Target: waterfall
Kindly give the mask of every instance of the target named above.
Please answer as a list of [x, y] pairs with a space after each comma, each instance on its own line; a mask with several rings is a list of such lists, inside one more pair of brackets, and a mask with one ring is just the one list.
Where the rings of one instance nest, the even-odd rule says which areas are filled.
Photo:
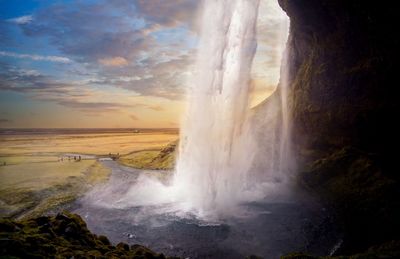
[[[251, 76], [253, 59], [257, 48], [256, 26], [259, 5], [264, 6], [257, 0], [205, 0], [203, 4], [200, 37], [195, 66], [196, 70], [191, 82], [192, 87], [188, 87], [188, 106], [181, 125], [179, 153], [173, 178], [161, 183], [157, 178], [142, 174], [136, 179], [135, 185], [112, 205], [121, 208], [137, 206], [149, 208], [157, 207], [157, 213], [175, 213], [180, 216], [188, 215], [210, 220], [239, 215], [243, 212], [242, 204], [266, 199], [273, 200], [275, 190], [281, 193], [290, 163], [290, 120], [288, 112], [287, 70], [282, 69], [278, 89], [264, 103], [256, 108], [250, 109], [249, 97], [251, 90]], [[284, 28], [278, 30], [282, 37], [271, 39], [278, 46], [274, 51], [281, 57], [287, 35], [287, 27], [283, 24]]]
[[186, 206], [190, 209], [196, 210], [200, 215], [206, 215], [211, 213], [222, 214], [230, 212], [244, 199], [247, 183], [247, 175], [253, 161], [253, 140], [251, 136], [248, 117], [249, 111], [250, 74], [254, 55], [257, 47], [256, 32], [256, 26], [259, 0], [205, 0], [201, 24], [202, 28], [196, 64], [196, 73], [193, 86], [188, 91], [188, 106], [181, 131], [180, 151], [175, 175], [174, 184], [176, 191], [185, 201]]

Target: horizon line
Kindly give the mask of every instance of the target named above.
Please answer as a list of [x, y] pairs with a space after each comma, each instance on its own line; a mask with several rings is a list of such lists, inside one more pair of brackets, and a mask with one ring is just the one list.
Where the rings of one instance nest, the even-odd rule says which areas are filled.
[[0, 127], [0, 130], [7, 130], [26, 129], [43, 129], [41, 130], [50, 129], [122, 129], [120, 130], [127, 129], [180, 129], [180, 127], [96, 127], [92, 128], [88, 127]]

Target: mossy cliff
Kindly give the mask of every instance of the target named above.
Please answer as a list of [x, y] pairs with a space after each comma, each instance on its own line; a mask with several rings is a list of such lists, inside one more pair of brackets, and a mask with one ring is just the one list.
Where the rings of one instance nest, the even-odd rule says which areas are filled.
[[167, 258], [162, 254], [158, 254], [142, 246], [138, 245], [129, 246], [128, 244], [120, 243], [115, 246], [111, 244], [107, 237], [94, 235], [88, 230], [85, 222], [78, 215], [66, 212], [50, 217], [45, 216], [19, 221], [4, 219], [0, 219], [0, 258], [120, 258], [157, 259]]
[[349, 254], [364, 251], [370, 247], [394, 240], [400, 240], [400, 194], [398, 157], [400, 127], [397, 121], [399, 114], [399, 91], [396, 65], [398, 61], [397, 10], [389, 3], [355, 0], [278, 0], [281, 6], [290, 18], [291, 26], [288, 45], [290, 80], [290, 107], [294, 130], [294, 147], [300, 173], [299, 182], [337, 212], [338, 224], [342, 225], [344, 236], [343, 244], [338, 251], [339, 254]]

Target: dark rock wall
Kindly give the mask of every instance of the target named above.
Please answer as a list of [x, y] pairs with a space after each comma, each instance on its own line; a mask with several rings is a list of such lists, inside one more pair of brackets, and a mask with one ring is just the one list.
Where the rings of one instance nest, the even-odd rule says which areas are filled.
[[291, 19], [290, 55], [293, 98], [293, 105], [292, 109], [297, 133], [296, 139], [303, 149], [326, 152], [328, 149], [351, 145], [370, 152], [386, 152], [388, 148], [398, 143], [398, 126], [394, 124], [398, 120], [399, 86], [397, 79], [398, 48], [399, 44], [396, 23], [396, 7], [374, 1], [348, 0], [280, 0], [281, 5]]
[[335, 208], [343, 225], [345, 236], [343, 252], [353, 252], [390, 239], [399, 239], [400, 204], [399, 199], [399, 140], [400, 128], [398, 124], [399, 117], [399, 88], [397, 67], [399, 47], [397, 19], [398, 10], [395, 6], [395, 2], [388, 2], [353, 0], [279, 0], [280, 5], [287, 13], [291, 21], [290, 37], [288, 42], [290, 69], [290, 97], [293, 122], [294, 146], [299, 164], [299, 180], [323, 200]]

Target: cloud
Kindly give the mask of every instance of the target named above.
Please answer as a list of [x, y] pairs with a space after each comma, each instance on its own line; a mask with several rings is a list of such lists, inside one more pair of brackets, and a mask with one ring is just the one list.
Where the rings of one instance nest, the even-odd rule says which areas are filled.
[[122, 108], [132, 107], [131, 105], [127, 105], [119, 103], [105, 102], [84, 102], [77, 100], [72, 99], [68, 100], [62, 100], [62, 97], [58, 102], [59, 104], [67, 107], [72, 108], [78, 109], [85, 112], [103, 113], [106, 112], [117, 111]]
[[38, 11], [35, 15], [35, 22], [21, 26], [21, 28], [25, 34], [30, 37], [47, 37], [52, 45], [66, 55], [80, 62], [96, 63], [100, 59], [106, 59], [110, 57], [122, 57], [127, 60], [131, 59], [139, 52], [149, 50], [152, 46], [152, 37], [144, 38], [142, 31], [144, 25], [143, 22], [136, 13], [135, 8], [131, 1], [121, 1], [93, 2], [77, 1], [73, 3], [58, 3]]
[[136, 6], [139, 12], [146, 20], [156, 24], [168, 27], [173, 27], [182, 24], [188, 25], [192, 22], [195, 15], [200, 2], [196, 0], [172, 0], [168, 1], [162, 0], [154, 0], [150, 1], [146, 0], [136, 0]]
[[46, 61], [64, 63], [70, 63], [71, 61], [70, 59], [66, 57], [54, 56], [44, 56], [32, 54], [22, 54], [11, 52], [4, 51], [0, 51], [0, 56], [17, 58], [26, 59], [30, 59], [36, 61]]
[[18, 69], [12, 66], [4, 64], [1, 64], [0, 69], [1, 67], [0, 74], [0, 90], [8, 90], [20, 92], [28, 92], [32, 90], [36, 90], [40, 89], [47, 88], [48, 82], [46, 78], [36, 70], [32, 70]]
[[254, 61], [263, 67], [264, 73], [271, 68], [279, 68], [281, 62], [282, 54], [288, 34], [289, 28], [289, 20], [285, 12], [281, 8], [276, 1], [267, 1], [265, 0], [260, 2], [258, 21], [257, 26], [258, 48], [257, 53]]
[[128, 61], [125, 58], [121, 57], [118, 56], [118, 57], [107, 58], [99, 59], [99, 63], [100, 63], [106, 66], [115, 66], [117, 67], [124, 66], [128, 65]]
[[[159, 62], [163, 60], [152, 56], [142, 60], [141, 65], [131, 64], [117, 70], [105, 70], [95, 79], [90, 81], [91, 84], [96, 85], [105, 85], [125, 89], [144, 96], [153, 96], [160, 97], [172, 100], [182, 99], [189, 76], [188, 70], [191, 71], [192, 61], [192, 55], [175, 55], [174, 59], [170, 58], [165, 59], [169, 61]], [[165, 53], [165, 56], [173, 56], [173, 53]]]
[[[197, 40], [197, 14], [201, 1], [195, 0], [108, 0], [91, 1], [73, 0], [71, 1], [56, 1], [49, 5], [41, 5], [30, 15], [0, 21], [0, 91], [12, 91], [20, 93], [36, 102], [44, 102], [63, 106], [78, 114], [82, 112], [91, 116], [120, 115], [129, 120], [137, 118], [143, 119], [140, 123], [146, 121], [142, 113], [166, 116], [176, 109], [172, 105], [184, 97], [186, 86], [196, 83], [189, 79], [194, 71], [195, 48]], [[252, 71], [255, 89], [253, 94], [258, 95], [267, 90], [271, 90], [279, 77], [282, 25], [285, 20], [281, 18], [283, 12], [275, 1], [261, 0], [257, 29], [258, 33], [258, 48]], [[25, 62], [26, 60], [54, 62], [49, 65], [42, 62]], [[165, 123], [171, 122], [172, 127], [174, 119], [166, 118]], [[2, 118], [8, 118], [8, 114], [3, 114]], [[58, 56], [49, 56], [54, 53]]]
[[144, 102], [143, 99], [133, 99], [138, 96], [134, 94], [130, 95], [125, 92], [117, 94], [114, 90], [112, 93], [99, 89], [94, 89], [85, 83], [77, 82], [68, 82], [60, 80], [56, 80], [54, 77], [42, 74], [35, 70], [28, 70], [16, 68], [6, 64], [0, 63], [0, 91], [12, 91], [26, 94], [30, 98], [35, 100], [51, 102], [92, 115], [95, 114], [102, 114], [110, 112], [123, 112], [132, 108], [143, 108], [155, 111], [161, 111], [165, 109], [160, 106]]
[[[196, 0], [131, 0], [112, 0], [108, 1], [75, 1], [67, 4], [59, 2], [38, 10], [34, 14], [34, 22], [19, 25], [27, 39], [48, 40], [64, 57], [32, 55], [7, 52], [0, 52], [2, 56], [59, 62], [71, 62], [70, 70], [69, 75], [88, 82], [81, 87], [103, 86], [121, 88], [143, 96], [154, 96], [173, 100], [182, 99], [193, 69], [196, 37], [193, 25], [196, 18], [200, 3]], [[268, 80], [277, 78], [268, 75], [279, 73], [281, 40], [277, 40], [282, 31], [282, 24], [285, 20], [281, 17], [283, 12], [278, 5], [264, 0], [261, 2], [258, 26], [259, 45], [254, 64], [253, 75], [258, 79], [264, 78]], [[25, 82], [26, 86], [24, 91], [29, 91], [28, 87], [33, 83]], [[37, 81], [34, 87], [40, 87]], [[42, 82], [41, 87], [46, 83]]]
[[132, 106], [115, 102], [101, 101], [87, 88], [82, 88], [82, 86], [71, 82], [69, 83], [57, 80], [50, 76], [44, 75], [35, 70], [28, 70], [20, 69], [7, 65], [0, 65], [0, 90], [7, 91], [13, 91], [28, 94], [31, 98], [46, 101], [54, 102], [67, 107], [81, 110], [86, 112], [91, 111], [112, 111]]
[[77, 1], [71, 4], [57, 3], [35, 12], [35, 22], [19, 25], [25, 36], [32, 39], [45, 39], [61, 53], [73, 61], [72, 65], [81, 64], [79, 76], [76, 72], [72, 75], [90, 78], [95, 78], [92, 83], [127, 89], [144, 96], [155, 96], [174, 100], [182, 98], [186, 81], [185, 73], [191, 63], [192, 53], [188, 54], [191, 49], [196, 38], [189, 28], [199, 1], [190, 0], [154, 1], [143, 1], [112, 0], [95, 2]]
[[149, 106], [146, 108], [148, 108], [155, 111], [161, 111], [166, 110], [162, 107], [160, 106]]
[[139, 120], [139, 118], [138, 117], [134, 115], [130, 115], [130, 118], [135, 121]]
[[31, 15], [24, 15], [26, 16], [15, 17], [17, 18], [8, 19], [7, 21], [20, 25], [28, 24], [32, 22], [33, 20], [33, 16]]
[[1, 118], [0, 119], [0, 124], [5, 124], [13, 122], [12, 121], [12, 120]]

